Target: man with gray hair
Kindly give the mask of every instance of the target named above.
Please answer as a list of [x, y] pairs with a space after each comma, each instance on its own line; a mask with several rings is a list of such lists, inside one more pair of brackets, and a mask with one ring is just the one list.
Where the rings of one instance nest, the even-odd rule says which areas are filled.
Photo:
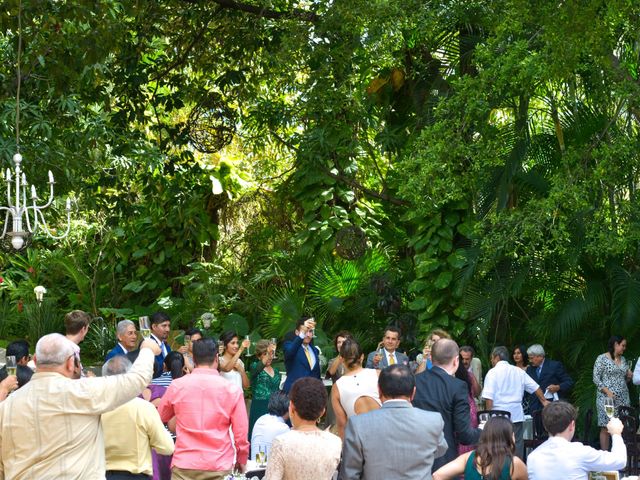
[[544, 406], [548, 403], [539, 386], [525, 371], [508, 363], [509, 352], [503, 345], [494, 348], [491, 354], [491, 361], [493, 368], [489, 370], [485, 378], [484, 387], [482, 394], [487, 410], [497, 409], [509, 412], [511, 421], [513, 424], [516, 441], [516, 454], [522, 459], [524, 454], [523, 435], [523, 428], [524, 414], [522, 402], [525, 391], [531, 394], [535, 394]]
[[118, 355], [124, 355], [136, 349], [137, 333], [135, 325], [131, 320], [121, 320], [116, 327], [116, 335], [118, 339], [118, 344], [105, 356], [105, 362]]
[[43, 336], [36, 345], [35, 358], [37, 370], [30, 382], [16, 391], [0, 404], [0, 479], [24, 480], [41, 479], [90, 480], [105, 478], [105, 463], [104, 444], [100, 422], [100, 416], [137, 396], [151, 381], [155, 354], [159, 353], [159, 346], [154, 341], [146, 341], [141, 344], [139, 356], [128, 373], [109, 377], [73, 379], [79, 363], [76, 344], [63, 336], [55, 333]]
[[[153, 473], [151, 449], [155, 449], [158, 454], [165, 455], [171, 455], [174, 451], [174, 444], [169, 432], [165, 429], [158, 412], [154, 405], [140, 398], [136, 397], [116, 409], [102, 415], [102, 426], [105, 445], [106, 469], [106, 480], [150, 479]], [[129, 371], [132, 364], [126, 356], [118, 355], [107, 361], [102, 368], [102, 373], [104, 377], [123, 374]]]
[[424, 410], [440, 413], [444, 422], [444, 436], [448, 446], [445, 454], [434, 460], [432, 471], [436, 470], [457, 457], [457, 444], [474, 445], [478, 442], [480, 430], [472, 427], [470, 421], [468, 395], [468, 388], [466, 382], [454, 377], [459, 364], [459, 348], [455, 341], [442, 338], [434, 344], [431, 353], [433, 366], [431, 370], [426, 370], [415, 376], [416, 390], [413, 400], [413, 405]]
[[[566, 399], [570, 390], [575, 382], [572, 379], [567, 373], [562, 363], [558, 361], [551, 360], [545, 358], [545, 351], [541, 344], [533, 344], [527, 350], [527, 354], [529, 358], [530, 364], [527, 368], [526, 372], [532, 379], [538, 383], [546, 398], [550, 400], [557, 400]], [[531, 412], [542, 409], [542, 406], [536, 397], [533, 396], [529, 404]]]

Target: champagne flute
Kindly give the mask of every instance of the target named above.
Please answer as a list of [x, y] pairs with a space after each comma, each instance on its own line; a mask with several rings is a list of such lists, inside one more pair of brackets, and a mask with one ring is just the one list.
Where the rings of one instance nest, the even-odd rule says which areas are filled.
[[191, 342], [191, 336], [189, 335], [184, 335], [184, 345], [188, 347], [190, 347], [189, 346]]
[[267, 462], [267, 457], [266, 446], [261, 446], [259, 447], [260, 459], [259, 466], [261, 467], [265, 467]]
[[223, 340], [219, 340], [218, 343], [218, 350], [219, 356], [220, 356], [224, 355], [225, 347], [224, 341]]
[[604, 402], [605, 413], [609, 419], [613, 418], [614, 414], [615, 414], [615, 410], [613, 398], [607, 397], [605, 397]]
[[276, 339], [275, 337], [270, 339], [272, 345], [273, 344], [274, 345], [273, 354], [272, 360], [276, 360], [278, 359], [277, 354], [277, 337]]
[[139, 329], [144, 340], [149, 339], [151, 334], [150, 329], [149, 317], [147, 316], [140, 316], [139, 319]]
[[6, 359], [6, 370], [8, 375], [11, 375], [15, 376], [17, 372], [17, 366], [16, 357], [14, 356], [7, 356]]
[[246, 348], [246, 356], [252, 356], [252, 353], [250, 352], [251, 344], [250, 336], [248, 335], [247, 334], [244, 338], [244, 340], [249, 342], [249, 344]]
[[316, 334], [315, 333], [315, 324], [316, 326], [315, 318], [313, 317], [311, 317], [307, 320], [313, 323], [311, 330], [312, 336], [312, 338], [317, 338]]

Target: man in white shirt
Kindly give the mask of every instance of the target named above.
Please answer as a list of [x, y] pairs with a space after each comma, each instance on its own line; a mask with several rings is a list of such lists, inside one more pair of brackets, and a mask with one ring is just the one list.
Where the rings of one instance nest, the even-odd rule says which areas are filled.
[[268, 413], [258, 418], [253, 428], [251, 438], [251, 460], [255, 460], [257, 452], [261, 450], [266, 453], [267, 459], [270, 454], [271, 446], [273, 441], [277, 436], [290, 430], [286, 422], [289, 418], [289, 400], [286, 394], [281, 391], [276, 391], [271, 395], [268, 405]]
[[563, 401], [557, 401], [551, 403], [544, 408], [542, 414], [543, 425], [551, 437], [531, 453], [527, 459], [527, 465], [529, 480], [545, 480], [549, 478], [554, 478], [566, 480], [587, 480], [589, 471], [615, 471], [623, 469], [626, 465], [627, 455], [626, 447], [621, 436], [623, 425], [619, 419], [613, 418], [609, 421], [607, 428], [612, 438], [612, 447], [611, 452], [594, 449], [579, 442], [571, 442], [575, 432], [575, 421], [577, 417], [577, 410], [570, 404]]
[[523, 459], [524, 448], [523, 441], [523, 428], [524, 414], [522, 403], [524, 392], [535, 394], [544, 407], [548, 402], [538, 384], [523, 370], [508, 363], [509, 352], [504, 346], [494, 347], [491, 356], [491, 361], [493, 368], [486, 374], [482, 395], [487, 410], [500, 410], [509, 411], [513, 425], [516, 442], [516, 454]]

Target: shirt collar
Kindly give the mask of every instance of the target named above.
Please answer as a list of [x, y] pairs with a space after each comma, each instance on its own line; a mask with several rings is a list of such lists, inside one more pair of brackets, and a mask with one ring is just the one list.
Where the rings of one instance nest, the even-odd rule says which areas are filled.
[[156, 336], [152, 333], [150, 333], [150, 338], [151, 338], [155, 341], [160, 345], [161, 345], [165, 342], [162, 341]]
[[411, 406], [410, 402], [406, 400], [402, 399], [391, 399], [384, 401], [382, 405], [385, 406], [385, 405], [392, 406], [401, 406], [406, 405]]
[[197, 367], [193, 370], [192, 370], [191, 374], [195, 374], [210, 375], [218, 376], [220, 375], [217, 369], [209, 368]]

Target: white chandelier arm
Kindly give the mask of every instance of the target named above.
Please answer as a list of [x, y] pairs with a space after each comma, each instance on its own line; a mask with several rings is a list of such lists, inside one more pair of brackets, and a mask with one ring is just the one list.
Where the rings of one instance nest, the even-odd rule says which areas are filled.
[[7, 178], [6, 176], [7, 184], [7, 203], [10, 207], [14, 206], [12, 198], [11, 191], [12, 179], [11, 172], [8, 168], [7, 171]]
[[58, 240], [62, 239], [66, 237], [70, 231], [70, 211], [69, 202], [67, 202], [68, 208], [66, 209], [67, 213], [67, 225], [65, 231], [62, 235], [58, 236], [52, 234], [47, 224], [43, 214], [39, 208], [34, 210], [37, 218], [38, 214], [40, 218], [40, 222], [42, 225], [42, 229], [46, 234], [50, 238]]
[[[30, 221], [29, 212], [29, 208], [27, 205], [26, 199], [25, 197], [24, 203], [25, 207], [24, 208], [24, 212], [25, 220], [28, 232], [35, 233], [38, 227], [38, 220], [37, 215], [34, 215], [34, 222], [33, 229]], [[33, 198], [34, 206], [35, 204], [35, 198]]]
[[0, 239], [4, 238], [6, 236], [9, 220], [9, 214], [11, 213], [11, 209], [6, 207], [0, 207], [0, 210], [6, 210], [5, 218], [2, 235], [1, 234]]
[[49, 198], [47, 202], [47, 203], [41, 206], [38, 206], [39, 209], [43, 209], [48, 207], [52, 204], [54, 197], [54, 189], [53, 184], [55, 183], [51, 180], [49, 184], [50, 188]]

